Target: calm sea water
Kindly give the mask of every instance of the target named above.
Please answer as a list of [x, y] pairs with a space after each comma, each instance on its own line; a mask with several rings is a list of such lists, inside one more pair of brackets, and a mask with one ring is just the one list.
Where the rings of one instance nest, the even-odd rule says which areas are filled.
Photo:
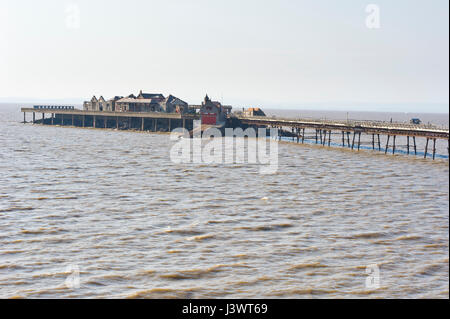
[[[275, 175], [260, 175], [257, 166], [237, 164], [231, 165], [175, 164], [169, 160], [170, 143], [168, 135], [119, 131], [52, 127], [18, 123], [22, 118], [17, 105], [0, 105], [0, 297], [57, 298], [66, 297], [169, 298], [238, 298], [242, 297], [293, 298], [449, 298], [449, 167], [447, 158], [439, 158], [435, 161], [412, 156], [392, 155], [366, 150], [357, 153], [343, 149], [281, 142], [279, 146], [279, 169]], [[379, 267], [380, 288], [368, 288], [366, 267], [375, 264]], [[73, 270], [79, 270], [79, 287], [68, 288], [66, 281], [74, 276]], [[437, 146], [447, 156], [445, 142]]]

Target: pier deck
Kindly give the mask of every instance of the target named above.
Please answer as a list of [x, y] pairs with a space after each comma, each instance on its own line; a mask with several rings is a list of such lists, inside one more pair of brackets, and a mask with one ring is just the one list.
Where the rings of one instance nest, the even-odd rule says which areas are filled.
[[408, 136], [442, 139], [449, 139], [449, 128], [445, 129], [430, 125], [418, 125], [402, 123], [395, 123], [376, 121], [354, 121], [324, 120], [302, 119], [292, 119], [261, 117], [247, 117], [239, 116], [238, 119], [243, 123], [248, 125], [267, 126], [301, 128], [309, 128], [325, 130], [335, 130], [349, 132], [361, 132], [369, 134], [378, 134]]
[[[83, 127], [104, 128], [120, 128], [144, 130], [156, 131], [160, 130], [171, 131], [173, 128], [180, 127], [192, 129], [193, 121], [198, 117], [194, 114], [164, 113], [160, 112], [121, 112], [99, 111], [89, 111], [73, 109], [30, 108], [20, 108], [24, 115], [24, 123], [26, 123], [26, 113], [32, 113], [32, 123], [37, 123], [55, 125], [67, 125]], [[36, 114], [42, 114], [42, 120], [37, 120]], [[51, 114], [50, 118], [45, 117], [46, 114]]]
[[[328, 120], [300, 119], [289, 119], [270, 117], [252, 117], [238, 116], [237, 118], [241, 124], [256, 127], [271, 127], [278, 128], [280, 132], [287, 128], [291, 130], [290, 135], [293, 139], [297, 138], [297, 143], [301, 142], [304, 143], [306, 138], [304, 133], [306, 129], [315, 131], [315, 135], [307, 138], [312, 139], [318, 144], [331, 146], [332, 134], [337, 131], [339, 135], [342, 134], [341, 143], [341, 147], [355, 148], [359, 151], [361, 147], [361, 134], [371, 135], [371, 145], [373, 150], [384, 151], [385, 155], [392, 148], [392, 155], [400, 148], [405, 148], [408, 155], [413, 152], [416, 156], [418, 153], [417, 148], [416, 138], [425, 138], [426, 141], [423, 155], [425, 159], [428, 155], [429, 142], [433, 141], [432, 150], [432, 158], [435, 159], [436, 155], [436, 140], [447, 140], [447, 155], [449, 152], [449, 128], [442, 128], [432, 125], [418, 125], [403, 123], [396, 123], [376, 121], [350, 121]], [[398, 145], [397, 136], [402, 136], [406, 137], [406, 146]], [[382, 147], [381, 142], [380, 135], [386, 135], [386, 145]], [[352, 138], [349, 137], [353, 134]]]
[[[432, 125], [421, 125], [375, 121], [359, 121], [349, 120], [345, 121], [333, 120], [299, 119], [292, 119], [269, 117], [251, 117], [239, 116], [235, 118], [240, 126], [267, 127], [280, 128], [279, 133], [288, 132], [293, 139], [297, 138], [297, 143], [305, 141], [306, 129], [315, 131], [315, 135], [310, 137], [318, 144], [331, 146], [332, 132], [342, 134], [341, 146], [359, 150], [361, 146], [361, 134], [372, 135], [372, 149], [382, 151], [380, 135], [387, 135], [386, 145], [382, 147], [386, 154], [391, 147], [394, 155], [397, 148], [405, 147], [408, 155], [412, 152], [417, 155], [417, 147], [416, 138], [426, 138], [424, 157], [427, 158], [429, 142], [432, 141], [432, 158], [436, 157], [436, 140], [447, 140], [447, 152], [448, 154], [449, 129]], [[73, 109], [52, 109], [20, 108], [24, 115], [24, 123], [26, 123], [26, 113], [32, 113], [33, 123], [37, 123], [35, 113], [42, 114], [41, 124], [64, 125], [99, 128], [120, 128], [156, 131], [160, 130], [169, 132], [176, 127], [182, 127], [193, 131], [193, 121], [199, 119], [199, 114], [187, 114], [152, 112], [126, 112], [88, 111]], [[396, 140], [397, 136], [404, 136], [407, 140], [406, 146], [398, 145]], [[45, 114], [51, 114], [51, 118], [45, 118]]]

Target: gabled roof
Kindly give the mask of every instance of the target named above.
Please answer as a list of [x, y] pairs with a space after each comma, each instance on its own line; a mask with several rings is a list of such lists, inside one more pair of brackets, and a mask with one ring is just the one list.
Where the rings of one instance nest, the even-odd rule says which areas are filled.
[[100, 96], [99, 101], [104, 101], [106, 100], [102, 97], [104, 96]]
[[97, 102], [98, 101], [96, 97], [94, 95], [91, 99], [91, 102]]
[[184, 101], [172, 95], [169, 95], [165, 100], [166, 103], [177, 104], [182, 104], [186, 105], [189, 104]]
[[119, 100], [123, 98], [122, 96], [115, 96], [112, 98], [108, 100], [111, 101], [115, 101]]
[[124, 98], [120, 98], [122, 99], [117, 100], [117, 103], [134, 103], [145, 104], [143, 103], [150, 104], [158, 104], [158, 101], [153, 99], [142, 99], [144, 98], [139, 99], [126, 97]]
[[153, 98], [164, 99], [164, 95], [162, 94], [145, 93], [143, 93], [139, 95], [138, 98], [151, 99]]

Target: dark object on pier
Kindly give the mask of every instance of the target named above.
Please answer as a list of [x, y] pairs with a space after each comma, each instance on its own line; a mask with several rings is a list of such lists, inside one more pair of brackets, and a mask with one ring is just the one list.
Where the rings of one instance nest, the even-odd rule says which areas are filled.
[[74, 106], [62, 105], [35, 105], [34, 104], [33, 109], [42, 109], [59, 110], [74, 110], [75, 108]]

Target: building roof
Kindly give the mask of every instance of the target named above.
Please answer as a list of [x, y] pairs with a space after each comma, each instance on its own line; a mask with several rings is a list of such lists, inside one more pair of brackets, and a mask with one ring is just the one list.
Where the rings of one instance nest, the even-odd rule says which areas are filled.
[[116, 101], [123, 98], [123, 96], [114, 96], [114, 97], [108, 100], [109, 101]]
[[159, 93], [143, 93], [142, 90], [139, 93], [138, 98], [150, 99], [155, 98], [160, 99], [164, 99], [164, 95]]
[[184, 101], [172, 95], [169, 95], [165, 100], [165, 102], [175, 104], [182, 104], [186, 105], [188, 104]]
[[141, 99], [130, 98], [126, 97], [127, 98], [122, 98], [116, 101], [119, 103], [139, 103], [143, 104], [145, 103], [149, 104], [153, 103], [157, 103], [159, 102], [153, 99], [145, 99], [141, 98]]

